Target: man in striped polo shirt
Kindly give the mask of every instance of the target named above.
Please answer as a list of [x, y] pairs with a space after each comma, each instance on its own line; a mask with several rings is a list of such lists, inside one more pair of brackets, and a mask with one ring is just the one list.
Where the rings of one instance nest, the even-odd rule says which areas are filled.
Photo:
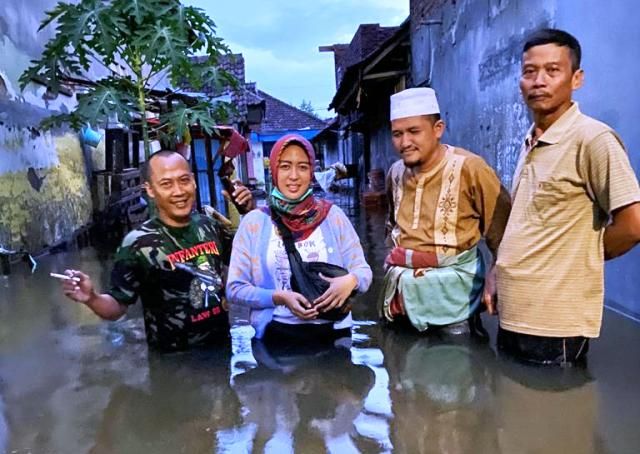
[[589, 338], [599, 337], [602, 317], [604, 293], [604, 261], [624, 254], [640, 241], [640, 188], [621, 140], [610, 127], [581, 113], [571, 94], [583, 84], [583, 71], [580, 67], [581, 49], [577, 40], [565, 31], [546, 29], [534, 33], [524, 44], [520, 85], [523, 98], [532, 113], [534, 122], [524, 141], [512, 185], [512, 212], [498, 253], [497, 266], [498, 307], [500, 314], [498, 345], [501, 351], [531, 362], [550, 364], [564, 364], [578, 362], [586, 356]]

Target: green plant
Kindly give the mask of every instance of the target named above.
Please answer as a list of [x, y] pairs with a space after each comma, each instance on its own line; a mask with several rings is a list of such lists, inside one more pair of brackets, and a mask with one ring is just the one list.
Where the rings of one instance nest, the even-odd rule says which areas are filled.
[[[76, 4], [60, 2], [47, 14], [38, 30], [56, 22], [56, 34], [46, 44], [42, 55], [21, 75], [20, 84], [23, 90], [32, 80], [45, 84], [50, 92], [56, 95], [63, 84], [71, 80], [86, 79], [86, 74], [96, 74], [96, 80], [86, 86], [86, 91], [78, 94], [78, 104], [73, 112], [54, 115], [44, 121], [42, 127], [49, 128], [67, 123], [76, 130], [88, 123], [98, 125], [105, 124], [115, 113], [122, 124], [140, 126], [147, 159], [150, 153], [149, 137], [151, 132], [170, 140], [183, 136], [185, 126], [198, 123], [206, 132], [211, 133], [216, 123], [226, 118], [231, 105], [197, 99], [188, 105], [181, 101], [172, 101], [171, 109], [160, 114], [159, 124], [151, 128], [146, 116], [151, 104], [160, 102], [162, 98], [155, 89], [162, 80], [169, 80], [173, 87], [187, 84], [197, 90], [205, 86], [220, 90], [226, 86], [236, 87], [235, 79], [219, 67], [219, 58], [230, 50], [215, 33], [216, 25], [200, 8], [182, 5], [179, 0], [81, 0]], [[196, 55], [205, 55], [196, 60], [189, 58]]]

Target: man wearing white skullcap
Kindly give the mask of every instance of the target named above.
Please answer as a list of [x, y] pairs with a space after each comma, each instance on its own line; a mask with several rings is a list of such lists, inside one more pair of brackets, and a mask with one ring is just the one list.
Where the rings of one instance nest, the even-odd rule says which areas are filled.
[[494, 172], [481, 157], [463, 149], [440, 143], [445, 130], [435, 92], [432, 88], [410, 88], [391, 96], [390, 115], [393, 145], [402, 158], [391, 166], [387, 178], [390, 205], [389, 220], [390, 235], [393, 247], [386, 260], [387, 269], [380, 312], [390, 323], [407, 318], [418, 331], [441, 329], [451, 333], [482, 332], [478, 314], [483, 303], [490, 313], [494, 313], [494, 286], [492, 260], [477, 247], [483, 237], [494, 258], [508, 217], [510, 206], [509, 196]]

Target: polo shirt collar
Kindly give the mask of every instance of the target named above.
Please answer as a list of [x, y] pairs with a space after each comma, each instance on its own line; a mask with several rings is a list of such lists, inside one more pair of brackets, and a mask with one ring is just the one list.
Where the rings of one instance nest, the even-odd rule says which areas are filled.
[[[558, 144], [565, 135], [579, 116], [581, 115], [577, 102], [573, 100], [571, 107], [542, 134], [538, 139], [537, 143], [554, 144]], [[529, 137], [533, 132], [533, 126], [531, 127]]]

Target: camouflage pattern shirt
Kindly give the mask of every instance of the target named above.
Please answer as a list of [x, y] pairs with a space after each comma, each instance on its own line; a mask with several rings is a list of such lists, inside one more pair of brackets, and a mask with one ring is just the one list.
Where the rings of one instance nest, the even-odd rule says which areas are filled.
[[175, 350], [184, 349], [194, 345], [215, 343], [228, 336], [228, 309], [224, 296], [222, 273], [223, 263], [228, 263], [230, 241], [228, 235], [210, 218], [194, 213], [188, 226], [178, 228], [165, 225], [158, 218], [152, 218], [126, 236], [117, 252], [111, 278], [111, 287], [108, 293], [123, 305], [133, 305], [139, 297], [142, 303], [147, 341], [150, 346], [163, 350]]

